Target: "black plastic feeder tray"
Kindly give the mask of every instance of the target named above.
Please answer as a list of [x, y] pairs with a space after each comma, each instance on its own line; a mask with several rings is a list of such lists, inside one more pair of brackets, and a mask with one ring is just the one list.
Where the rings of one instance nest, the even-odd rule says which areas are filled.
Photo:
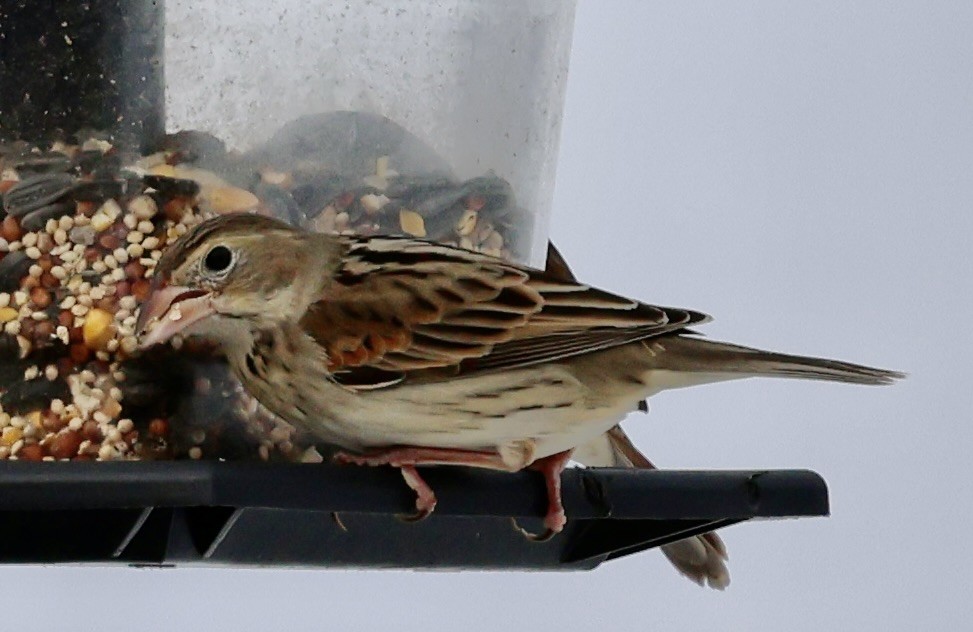
[[753, 518], [786, 518], [828, 515], [828, 490], [821, 476], [805, 470], [747, 471], [646, 471], [614, 469], [570, 469], [563, 474], [563, 496], [569, 523], [562, 533], [545, 543], [530, 542], [512, 528], [513, 517], [525, 528], [539, 530], [546, 499], [542, 478], [535, 473], [510, 474], [457, 468], [432, 468], [423, 473], [441, 501], [432, 517], [417, 523], [403, 523], [396, 515], [410, 512], [414, 498], [397, 472], [387, 468], [212, 462], [50, 463], [0, 462], [0, 563], [118, 563], [132, 565], [279, 566], [363, 568], [589, 570], [606, 561]]

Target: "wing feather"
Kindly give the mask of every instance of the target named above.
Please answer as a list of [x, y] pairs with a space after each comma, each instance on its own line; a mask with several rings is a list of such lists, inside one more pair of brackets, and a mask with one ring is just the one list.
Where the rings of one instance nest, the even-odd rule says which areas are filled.
[[320, 300], [310, 307], [301, 322], [305, 330], [327, 350], [337, 381], [356, 388], [388, 387], [406, 380], [431, 381], [450, 376], [524, 367], [606, 349], [675, 331], [709, 320], [703, 313], [649, 305], [580, 284], [561, 271], [546, 273], [475, 252], [412, 239], [391, 237], [344, 237], [345, 254], [342, 266]]

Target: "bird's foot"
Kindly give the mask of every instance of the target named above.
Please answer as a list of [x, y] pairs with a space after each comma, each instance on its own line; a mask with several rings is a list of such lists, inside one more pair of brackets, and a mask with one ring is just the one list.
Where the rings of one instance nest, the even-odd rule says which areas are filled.
[[406, 483], [412, 490], [416, 492], [416, 510], [415, 514], [399, 516], [405, 522], [418, 522], [428, 517], [434, 510], [438, 501], [433, 491], [418, 472], [415, 466], [409, 465], [404, 465], [399, 468]]
[[561, 497], [561, 474], [570, 460], [573, 450], [567, 450], [538, 460], [533, 463], [529, 467], [542, 473], [545, 479], [548, 498], [548, 506], [544, 521], [545, 531], [539, 534], [532, 533], [521, 527], [513, 519], [514, 527], [531, 541], [542, 542], [549, 540], [557, 534], [562, 531], [567, 521]]

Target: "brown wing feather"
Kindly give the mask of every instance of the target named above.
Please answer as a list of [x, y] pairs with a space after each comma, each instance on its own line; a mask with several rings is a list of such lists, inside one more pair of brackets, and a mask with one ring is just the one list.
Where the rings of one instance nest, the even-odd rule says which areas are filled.
[[378, 237], [372, 238], [347, 238], [346, 262], [320, 301], [311, 306], [300, 324], [328, 351], [333, 370], [340, 381], [352, 385], [376, 382], [375, 371], [380, 371], [381, 380], [400, 373], [405, 379], [435, 380], [441, 377], [528, 366], [612, 347], [677, 330], [709, 319], [705, 315], [685, 310], [651, 306], [579, 284], [558, 273], [546, 273], [473, 252], [405, 238]]

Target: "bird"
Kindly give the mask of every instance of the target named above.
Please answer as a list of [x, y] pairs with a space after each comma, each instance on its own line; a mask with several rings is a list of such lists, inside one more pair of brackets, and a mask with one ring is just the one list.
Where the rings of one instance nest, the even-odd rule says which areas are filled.
[[[700, 586], [706, 585], [717, 590], [724, 590], [730, 583], [729, 571], [726, 565], [728, 554], [722, 539], [714, 532], [709, 532], [675, 541], [661, 546], [660, 550], [679, 573]], [[620, 426], [615, 426], [607, 432], [576, 448], [571, 459], [587, 467], [611, 467], [620, 468], [657, 469], [655, 465], [638, 449]]]
[[264, 406], [289, 423], [340, 449], [334, 458], [338, 463], [396, 467], [416, 496], [416, 519], [433, 512], [438, 499], [417, 468], [429, 465], [461, 465], [513, 472], [529, 468], [543, 474], [548, 498], [542, 540], [561, 532], [567, 520], [561, 500], [560, 475], [575, 448], [608, 431], [647, 398], [663, 390], [755, 376], [815, 379], [866, 385], [890, 384], [904, 374], [841, 361], [780, 354], [706, 339], [693, 330], [711, 318], [695, 310], [651, 305], [486, 254], [400, 235], [336, 235], [303, 231], [277, 219], [259, 214], [224, 214], [199, 222], [165, 250], [154, 271], [150, 294], [140, 309], [136, 325], [141, 349], [166, 342], [176, 335], [201, 335], [219, 346], [240, 383]]

